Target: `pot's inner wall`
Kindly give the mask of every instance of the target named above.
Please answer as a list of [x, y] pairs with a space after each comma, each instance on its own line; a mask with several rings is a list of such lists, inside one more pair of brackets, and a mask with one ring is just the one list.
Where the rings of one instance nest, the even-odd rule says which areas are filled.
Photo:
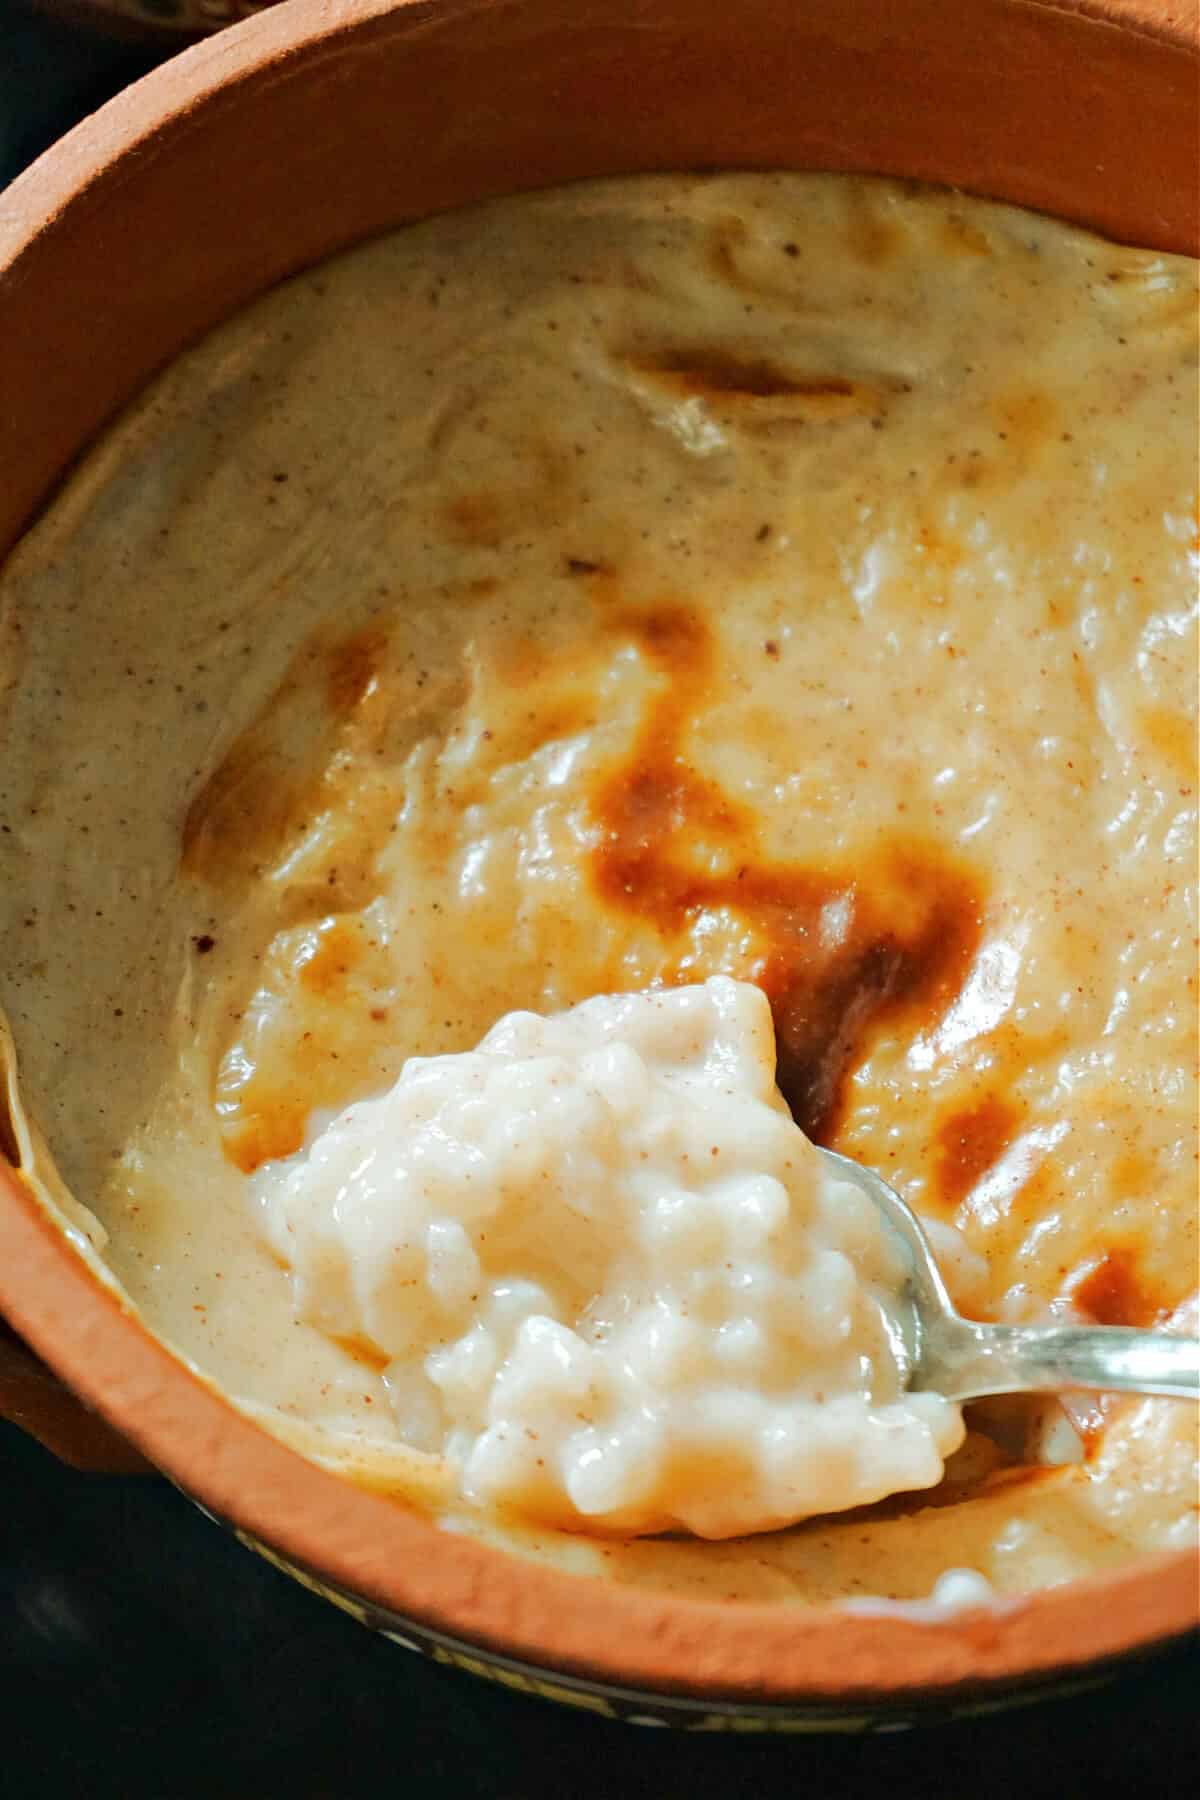
[[721, 167], [859, 168], [940, 181], [1057, 213], [1134, 243], [1187, 251], [1197, 243], [1197, 116], [1194, 48], [1182, 29], [1172, 41], [1052, 8], [981, 0], [947, 9], [937, 0], [853, 0], [835, 9], [753, 0], [731, 9], [696, 0], [589, 5], [583, 18], [550, 0], [524, 0], [520, 6], [355, 9], [348, 22], [325, 6], [311, 25], [303, 6], [254, 20], [176, 59], [112, 103], [8, 191], [0, 238], [0, 301], [0, 545], [10, 543], [92, 434], [175, 351], [274, 281], [339, 247], [402, 221], [500, 192], [628, 170]]

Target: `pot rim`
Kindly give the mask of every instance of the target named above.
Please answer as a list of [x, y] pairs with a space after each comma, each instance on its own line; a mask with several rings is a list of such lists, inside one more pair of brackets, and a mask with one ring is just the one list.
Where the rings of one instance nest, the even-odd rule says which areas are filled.
[[[393, 14], [405, 13], [412, 31], [427, 15], [442, 29], [449, 20], [521, 2], [517, 0], [290, 0], [287, 6], [276, 3], [185, 48], [125, 88], [47, 148], [4, 189], [0, 207], [0, 273], [67, 208], [112, 173], [112, 163], [138, 149], [223, 90], [229, 93], [246, 80], [261, 79], [270, 64], [273, 79], [286, 78], [289, 64], [319, 43], [332, 51], [343, 36], [385, 27]], [[1011, 11], [1067, 15], [1096, 28], [1122, 31], [1200, 57], [1200, 0], [1000, 0]]]
[[[534, 1666], [651, 1692], [762, 1702], [932, 1699], [1086, 1670], [1178, 1637], [1196, 1624], [1200, 1606], [1193, 1555], [1187, 1550], [1147, 1556], [1121, 1568], [938, 1622], [822, 1607], [739, 1605], [679, 1598], [563, 1572], [444, 1530], [412, 1507], [366, 1492], [304, 1460], [254, 1423], [150, 1333], [128, 1304], [93, 1275], [20, 1177], [0, 1162], [0, 1306], [33, 1349], [151, 1460], [221, 1518], [344, 1589], [414, 1622]], [[0, 273], [99, 185], [121, 180], [128, 162], [202, 106], [227, 106], [247, 81], [287, 81], [301, 56], [307, 68], [351, 34], [368, 41], [400, 10], [411, 31], [503, 7], [511, 0], [292, 0], [201, 42], [127, 89], [40, 157], [0, 198]], [[1014, 11], [1070, 14], [1100, 30], [1120, 29], [1196, 54], [1198, 0], [1006, 0]]]

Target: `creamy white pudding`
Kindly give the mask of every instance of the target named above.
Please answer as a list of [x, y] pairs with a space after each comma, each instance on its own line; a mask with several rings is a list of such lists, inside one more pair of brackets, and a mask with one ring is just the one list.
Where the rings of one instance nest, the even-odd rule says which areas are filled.
[[834, 1175], [789, 1116], [775, 1086], [775, 1044], [769, 1009], [760, 989], [719, 976], [702, 986], [586, 1001], [563, 1015], [509, 1014], [472, 1052], [408, 1062], [387, 1094], [352, 1105], [291, 1160], [263, 1166], [253, 1185], [275, 1250], [293, 1271], [297, 1316], [388, 1360], [382, 1374], [404, 1442], [455, 1462], [465, 1496], [558, 1524], [636, 1534], [676, 1529], [722, 1539], [872, 1502], [898, 1490], [934, 1486], [963, 1437], [960, 1409], [933, 1394], [906, 1394], [912, 1332], [905, 1256], [860, 1188]]

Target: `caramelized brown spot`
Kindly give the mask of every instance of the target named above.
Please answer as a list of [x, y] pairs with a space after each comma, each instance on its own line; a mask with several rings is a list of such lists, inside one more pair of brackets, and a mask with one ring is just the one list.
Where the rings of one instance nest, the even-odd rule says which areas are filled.
[[[767, 884], [786, 895], [776, 902], [773, 949], [761, 979], [775, 1012], [781, 1089], [801, 1127], [824, 1142], [837, 1134], [845, 1102], [845, 1083], [883, 1024], [892, 1022], [914, 1036], [942, 1018], [962, 988], [980, 942], [983, 908], [981, 891], [974, 875], [952, 865], [945, 853], [933, 844], [892, 842], [853, 869], [806, 878], [795, 870]], [[835, 945], [818, 947], [822, 916], [842, 904], [849, 907], [849, 922]]]
[[334, 1336], [333, 1341], [357, 1363], [375, 1373], [382, 1373], [389, 1365], [391, 1358], [379, 1350], [376, 1346], [356, 1337], [344, 1336]]
[[846, 378], [835, 376], [799, 377], [764, 359], [747, 359], [719, 346], [668, 352], [643, 360], [644, 371], [663, 378], [682, 393], [705, 396], [728, 395], [762, 398], [797, 395], [828, 396], [848, 396], [855, 392], [855, 384]]
[[972, 1190], [983, 1175], [998, 1162], [1016, 1134], [1020, 1114], [1015, 1105], [998, 1095], [989, 1095], [973, 1106], [953, 1111], [937, 1127], [933, 1149], [934, 1173], [940, 1199], [948, 1206], [954, 1207]]
[[1076, 1307], [1087, 1313], [1099, 1324], [1138, 1327], [1151, 1324], [1168, 1309], [1162, 1305], [1162, 1297], [1139, 1275], [1136, 1254], [1128, 1248], [1115, 1247], [1104, 1251], [1097, 1261], [1072, 1284], [1068, 1291]]
[[339, 715], [348, 712], [361, 701], [376, 676], [386, 645], [386, 634], [378, 628], [372, 627], [355, 633], [339, 643], [331, 645], [325, 657], [326, 695], [330, 711]]
[[303, 1145], [307, 1107], [303, 1104], [280, 1103], [251, 1113], [237, 1129], [224, 1135], [224, 1152], [240, 1171], [250, 1175], [263, 1164], [294, 1154]]
[[670, 397], [702, 398], [716, 411], [732, 415], [747, 429], [767, 428], [779, 424], [819, 424], [847, 418], [881, 419], [891, 399], [906, 386], [891, 379], [865, 381], [834, 373], [796, 371], [763, 357], [749, 357], [723, 346], [704, 345], [633, 354], [626, 360], [642, 381]]
[[979, 944], [983, 903], [977, 878], [936, 845], [897, 837], [882, 842], [852, 867], [782, 863], [762, 856], [754, 816], [688, 762], [683, 746], [685, 728], [706, 699], [713, 661], [713, 644], [701, 620], [683, 605], [671, 604], [615, 615], [613, 627], [630, 635], [662, 680], [628, 755], [600, 779], [590, 800], [603, 837], [591, 856], [591, 875], [596, 890], [609, 904], [650, 923], [667, 939], [682, 934], [704, 909], [730, 909], [751, 927], [757, 950], [745, 974], [761, 986], [771, 1002], [776, 1028], [779, 1084], [799, 1124], [826, 1143], [838, 1132], [846, 1079], [884, 1022], [901, 1021], [914, 1032], [940, 1019], [959, 992]]
[[360, 935], [340, 921], [332, 920], [322, 926], [311, 956], [299, 964], [299, 977], [301, 984], [314, 993], [329, 997], [345, 985], [347, 977], [362, 960], [363, 941]]

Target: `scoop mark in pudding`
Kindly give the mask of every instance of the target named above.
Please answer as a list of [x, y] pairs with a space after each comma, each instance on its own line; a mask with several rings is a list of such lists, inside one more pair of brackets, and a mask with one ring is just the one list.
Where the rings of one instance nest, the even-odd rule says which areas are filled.
[[729, 909], [750, 925], [755, 945], [753, 966], [736, 972], [760, 985], [771, 1002], [777, 1037], [779, 1085], [802, 1129], [822, 1143], [836, 1139], [845, 1112], [848, 1079], [884, 1023], [895, 1023], [914, 1034], [941, 1019], [964, 986], [981, 938], [985, 899], [980, 878], [933, 841], [897, 836], [881, 839], [869, 857], [847, 867], [774, 861], [763, 854], [754, 814], [689, 762], [684, 739], [709, 692], [714, 662], [713, 638], [698, 615], [682, 603], [668, 600], [650, 608], [614, 607], [610, 628], [631, 638], [660, 682], [627, 755], [603, 772], [588, 798], [602, 835], [589, 860], [593, 888], [610, 906], [652, 923], [664, 938], [680, 937], [706, 909]]

